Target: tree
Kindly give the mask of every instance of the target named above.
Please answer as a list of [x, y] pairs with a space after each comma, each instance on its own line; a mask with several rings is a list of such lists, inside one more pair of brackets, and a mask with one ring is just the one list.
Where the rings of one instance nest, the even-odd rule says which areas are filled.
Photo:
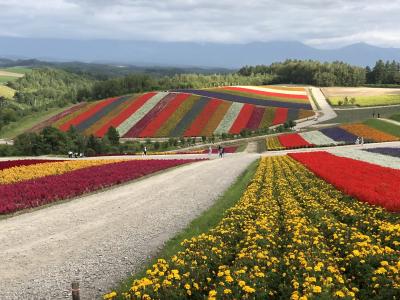
[[112, 125], [108, 130], [106, 134], [106, 137], [107, 135], [109, 142], [110, 140], [111, 145], [115, 145], [113, 146], [119, 145], [119, 141], [120, 137], [119, 133]]

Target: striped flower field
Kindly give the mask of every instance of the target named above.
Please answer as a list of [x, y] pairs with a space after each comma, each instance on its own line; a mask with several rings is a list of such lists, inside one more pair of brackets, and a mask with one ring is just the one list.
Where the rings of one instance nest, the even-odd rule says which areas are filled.
[[372, 142], [386, 142], [399, 140], [399, 138], [391, 134], [371, 127], [365, 124], [359, 123], [354, 123], [352, 124], [344, 124], [339, 126], [301, 133], [290, 133], [268, 138], [266, 142], [268, 150], [278, 150], [298, 148], [329, 146], [333, 146], [343, 144], [354, 144], [358, 137], [363, 137], [365, 143]]
[[314, 115], [306, 91], [302, 89], [291, 90], [265, 87], [232, 87], [212, 89], [176, 91], [168, 92], [151, 92], [139, 95], [111, 98], [95, 102], [84, 103], [77, 107], [35, 126], [35, 128], [42, 128], [51, 124], [63, 131], [67, 131], [73, 125], [78, 131], [88, 135], [92, 134], [102, 138], [111, 126], [117, 129], [121, 137], [129, 138], [162, 137], [179, 137], [208, 136], [225, 133], [238, 134], [245, 129], [254, 131], [276, 125], [282, 124], [288, 121], [308, 118]]

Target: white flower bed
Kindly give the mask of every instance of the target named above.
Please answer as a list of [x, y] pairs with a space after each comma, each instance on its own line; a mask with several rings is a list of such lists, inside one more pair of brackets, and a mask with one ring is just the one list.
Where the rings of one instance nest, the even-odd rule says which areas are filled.
[[159, 92], [144, 103], [144, 105], [139, 108], [136, 112], [129, 117], [122, 123], [117, 127], [117, 130], [122, 137], [124, 135], [138, 122], [163, 98], [169, 93], [165, 92]]
[[321, 146], [324, 145], [336, 145], [339, 143], [337, 142], [322, 133], [323, 132], [317, 131], [311, 131], [309, 132], [300, 133], [301, 136], [308, 142], [312, 144]]
[[236, 87], [249, 89], [261, 91], [266, 92], [278, 93], [282, 94], [293, 95], [307, 95], [306, 91], [297, 91], [281, 89], [273, 89], [265, 87], [255, 86], [234, 86]]
[[218, 126], [217, 127], [214, 132], [214, 134], [220, 134], [228, 132], [232, 126], [237, 117], [241, 110], [244, 105], [243, 103], [233, 102]]
[[329, 152], [335, 155], [354, 159], [378, 165], [395, 169], [400, 169], [400, 158], [374, 153], [369, 152], [358, 149], [333, 149], [328, 151]]

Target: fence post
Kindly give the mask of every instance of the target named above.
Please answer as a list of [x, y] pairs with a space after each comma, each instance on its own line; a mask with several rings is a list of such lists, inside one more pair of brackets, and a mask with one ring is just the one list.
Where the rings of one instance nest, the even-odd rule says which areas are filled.
[[80, 300], [80, 295], [79, 282], [75, 281], [76, 282], [72, 282], [71, 286], [72, 294], [72, 300]]

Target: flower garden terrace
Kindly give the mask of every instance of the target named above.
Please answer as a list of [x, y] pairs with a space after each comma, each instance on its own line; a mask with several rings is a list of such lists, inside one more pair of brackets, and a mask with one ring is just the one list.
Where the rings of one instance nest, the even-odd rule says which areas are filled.
[[307, 92], [304, 88], [264, 87], [224, 87], [219, 89], [188, 90], [165, 92], [151, 92], [138, 95], [117, 97], [99, 101], [79, 104], [35, 126], [32, 130], [37, 131], [46, 126], [54, 126], [66, 132], [73, 125], [78, 131], [87, 135], [92, 134], [102, 138], [111, 126], [117, 129], [121, 137], [130, 138], [194, 137], [224, 134], [238, 134], [244, 130], [255, 131], [284, 123], [290, 120], [300, 120], [310, 118], [314, 115]]

